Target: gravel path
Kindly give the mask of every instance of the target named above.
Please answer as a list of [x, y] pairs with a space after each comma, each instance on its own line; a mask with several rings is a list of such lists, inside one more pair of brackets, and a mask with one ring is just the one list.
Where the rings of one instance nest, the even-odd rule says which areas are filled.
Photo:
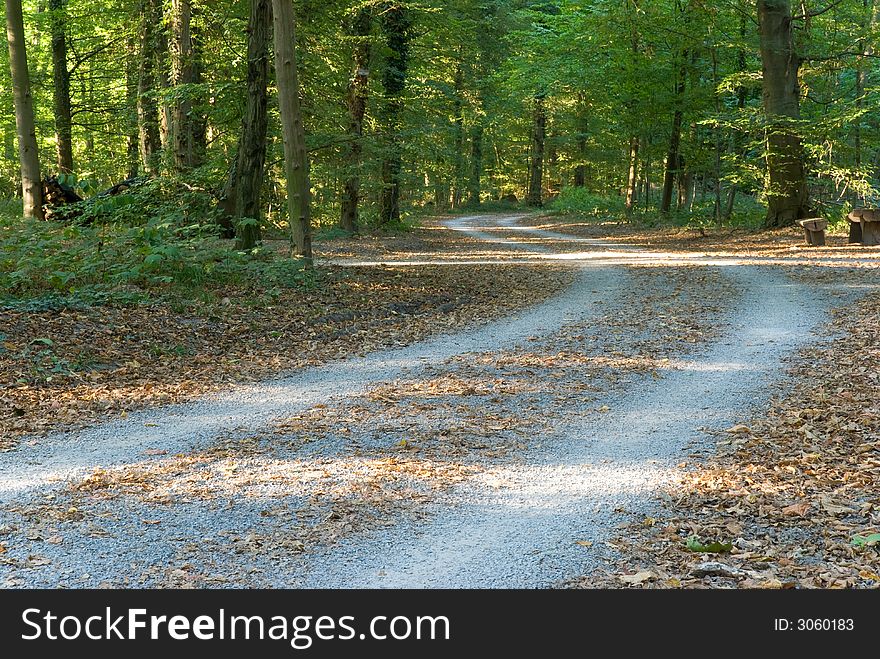
[[[427, 505], [424, 516], [408, 517], [390, 528], [348, 535], [342, 542], [293, 559], [286, 547], [259, 546], [259, 540], [238, 537], [259, 526], [278, 490], [264, 489], [262, 499], [241, 505], [146, 506], [129, 500], [109, 504], [100, 527], [51, 542], [34, 532], [25, 543], [13, 536], [5, 555], [15, 563], [0, 561], [0, 586], [151, 584], [142, 574], [185, 559], [195, 563], [216, 559], [211, 569], [255, 574], [234, 585], [329, 587], [545, 587], [598, 567], [607, 551], [602, 542], [623, 513], [649, 513], [649, 494], [674, 475], [683, 455], [706, 437], [702, 429], [725, 429], [768, 398], [767, 387], [780, 378], [783, 357], [808, 340], [835, 301], [828, 291], [810, 291], [772, 268], [711, 261], [742, 294], [721, 320], [727, 330], [660, 379], [642, 378], [637, 385], [604, 394], [605, 414], [596, 414], [596, 402], [576, 399], [552, 420], [552, 427], [512, 461], [489, 466]], [[65, 484], [91, 473], [94, 468], [143, 463], [146, 451], [182, 454], [213, 446], [228, 436], [241, 436], [318, 404], [330, 406], [398, 379], [451, 369], [446, 360], [458, 356], [504, 350], [516, 352], [529, 340], [560, 338], [563, 327], [587, 326], [598, 313], [637, 302], [646, 292], [633, 289], [626, 265], [665, 262], [664, 256], [614, 246], [610, 253], [607, 243], [516, 226], [517, 216], [456, 218], [448, 227], [504, 248], [524, 250], [543, 257], [566, 258], [580, 271], [574, 284], [560, 295], [506, 319], [398, 349], [347, 360], [274, 381], [241, 387], [198, 403], [144, 411], [117, 422], [46, 438], [0, 455], [0, 504], [13, 508], [48, 505]], [[351, 451], [338, 443], [310, 445], [294, 458], [328, 460]], [[15, 516], [0, 512], [0, 542], [11, 527]], [[219, 558], [232, 541], [256, 546]], [[556, 254], [553, 243], [577, 244], [578, 253]], [[308, 495], [293, 493], [289, 508], [305, 505]]]
[[[583, 272], [577, 282], [562, 294], [516, 315], [456, 334], [444, 335], [408, 347], [369, 354], [363, 358], [352, 358], [285, 378], [253, 385], [235, 387], [225, 395], [209, 397], [200, 402], [146, 410], [130, 414], [124, 419], [88, 429], [56, 434], [37, 441], [23, 442], [20, 449], [0, 454], [0, 502], [16, 493], [88, 472], [97, 465], [112, 466], [142, 459], [144, 449], [163, 450], [174, 454], [210, 445], [215, 438], [229, 432], [241, 433], [258, 429], [274, 419], [293, 414], [317, 404], [325, 404], [363, 392], [372, 385], [393, 380], [426, 365], [440, 364], [453, 355], [499, 349], [514, 345], [527, 337], [544, 335], [567, 323], [582, 321], [594, 312], [594, 300], [616, 298], [626, 283], [623, 269], [609, 268]], [[494, 242], [504, 239], [467, 228], [470, 218], [461, 218], [450, 223], [451, 227]], [[517, 218], [501, 218], [502, 227]]]
[[600, 566], [605, 551], [601, 545], [622, 513], [650, 513], [647, 497], [675, 474], [677, 463], [705, 436], [704, 429], [723, 430], [767, 398], [767, 388], [779, 375], [781, 357], [810, 338], [810, 331], [825, 315], [804, 288], [793, 286], [771, 270], [747, 267], [732, 269], [729, 274], [747, 292], [741, 304], [730, 311], [731, 331], [679, 370], [658, 381], [646, 380], [636, 391], [611, 402], [609, 414], [588, 416], [590, 409], [570, 409], [567, 421], [526, 456], [523, 464], [497, 468], [455, 490], [426, 527], [402, 527], [366, 542], [354, 539], [314, 559], [309, 577], [300, 584], [311, 587], [391, 587], [396, 588], [545, 587]]

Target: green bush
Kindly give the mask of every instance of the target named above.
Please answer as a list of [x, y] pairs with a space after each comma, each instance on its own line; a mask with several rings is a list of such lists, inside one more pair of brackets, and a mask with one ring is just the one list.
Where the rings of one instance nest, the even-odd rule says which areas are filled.
[[595, 194], [584, 188], [571, 187], [563, 190], [548, 206], [549, 210], [565, 213], [570, 213], [599, 218], [611, 216], [620, 216], [624, 211], [624, 201], [622, 197], [616, 196], [608, 197]]
[[82, 214], [77, 222], [65, 223], [25, 220], [11, 214], [0, 215], [0, 306], [50, 306], [109, 302], [127, 304], [165, 297], [202, 297], [212, 295], [212, 290], [231, 285], [260, 289], [301, 286], [309, 281], [301, 263], [262, 248], [244, 252], [235, 249], [233, 242], [219, 240], [216, 220], [216, 205], [210, 194], [191, 189], [181, 189], [166, 182], [151, 181], [114, 197], [94, 198], [82, 204]]

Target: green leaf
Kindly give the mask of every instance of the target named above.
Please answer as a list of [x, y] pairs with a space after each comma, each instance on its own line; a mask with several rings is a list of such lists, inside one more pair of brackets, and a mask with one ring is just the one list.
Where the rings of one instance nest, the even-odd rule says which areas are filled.
[[47, 338], [38, 338], [31, 341], [31, 345], [36, 344], [41, 344], [50, 347], [54, 346], [54, 342]]
[[867, 546], [873, 546], [880, 543], [880, 533], [875, 533], [867, 536], [856, 535], [852, 537], [851, 544], [858, 547]]
[[703, 544], [698, 536], [690, 536], [687, 540], [686, 547], [689, 551], [707, 553], [726, 553], [731, 551], [734, 546], [730, 543], [713, 542], [709, 544]]

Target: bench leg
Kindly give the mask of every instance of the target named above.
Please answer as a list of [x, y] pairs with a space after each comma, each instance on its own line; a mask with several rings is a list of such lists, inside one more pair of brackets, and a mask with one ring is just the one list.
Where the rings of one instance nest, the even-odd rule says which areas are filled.
[[811, 232], [811, 238], [813, 246], [826, 246], [825, 231], [823, 230], [821, 231], [815, 231]]
[[805, 238], [807, 246], [811, 246], [813, 245], [812, 238], [812, 232], [808, 229], [804, 229], [805, 234]]
[[866, 246], [871, 246], [880, 245], [880, 222], [867, 222], [862, 227], [862, 244]]
[[851, 244], [856, 243], [861, 243], [863, 238], [862, 231], [862, 226], [860, 222], [850, 222], [849, 240], [847, 241]]

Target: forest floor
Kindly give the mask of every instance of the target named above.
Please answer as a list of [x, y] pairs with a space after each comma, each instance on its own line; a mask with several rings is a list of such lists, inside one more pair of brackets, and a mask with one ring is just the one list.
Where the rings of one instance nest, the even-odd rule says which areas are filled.
[[807, 251], [796, 232], [698, 236], [549, 217], [479, 216], [432, 223], [408, 236], [325, 243], [319, 265], [325, 286], [263, 309], [232, 292], [201, 315], [161, 308], [13, 314], [0, 359], [5, 414], [0, 457], [0, 586], [86, 587], [145, 586], [576, 586], [691, 587], [878, 586], [880, 567], [871, 534], [880, 531], [874, 482], [880, 463], [876, 369], [878, 250], [838, 245]]

